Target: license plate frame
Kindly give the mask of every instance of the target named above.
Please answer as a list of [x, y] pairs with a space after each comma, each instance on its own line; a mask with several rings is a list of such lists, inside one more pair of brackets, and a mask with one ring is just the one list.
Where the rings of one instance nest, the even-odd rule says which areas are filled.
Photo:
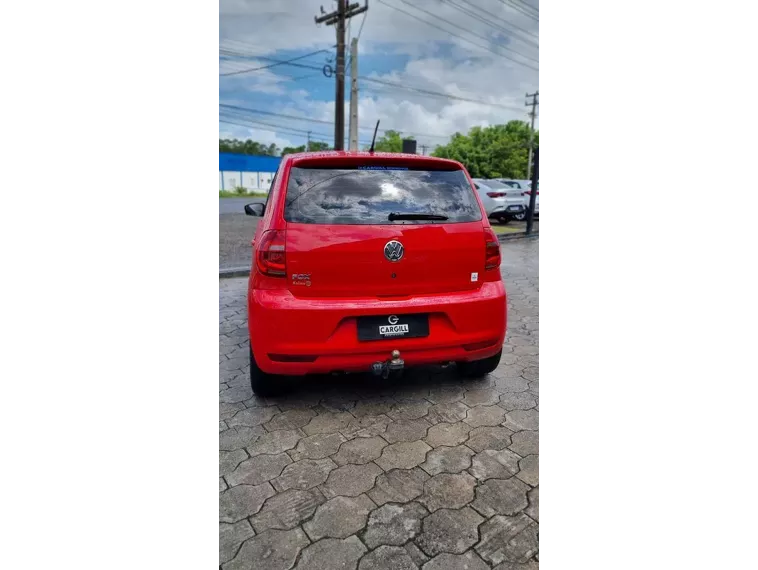
[[393, 339], [416, 338], [429, 337], [429, 315], [425, 313], [415, 313], [413, 314], [396, 314], [357, 317], [357, 335], [359, 341], [375, 341]]

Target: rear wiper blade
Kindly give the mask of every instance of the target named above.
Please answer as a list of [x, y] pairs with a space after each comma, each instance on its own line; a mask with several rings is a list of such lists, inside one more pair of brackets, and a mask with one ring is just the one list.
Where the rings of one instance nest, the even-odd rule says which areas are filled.
[[393, 212], [388, 215], [388, 221], [401, 220], [435, 220], [442, 221], [450, 219], [445, 215], [422, 213], [399, 213]]

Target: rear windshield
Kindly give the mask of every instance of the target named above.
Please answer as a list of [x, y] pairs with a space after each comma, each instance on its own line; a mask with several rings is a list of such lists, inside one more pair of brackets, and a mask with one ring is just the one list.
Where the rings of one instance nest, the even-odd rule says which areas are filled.
[[[462, 170], [444, 171], [416, 170], [374, 166], [363, 169], [326, 169], [293, 167], [290, 171], [285, 203], [284, 218], [289, 222], [324, 224], [431, 224], [466, 222], [481, 220], [481, 213], [470, 183]], [[388, 220], [389, 213], [411, 214], [432, 214], [446, 216], [448, 220]]]

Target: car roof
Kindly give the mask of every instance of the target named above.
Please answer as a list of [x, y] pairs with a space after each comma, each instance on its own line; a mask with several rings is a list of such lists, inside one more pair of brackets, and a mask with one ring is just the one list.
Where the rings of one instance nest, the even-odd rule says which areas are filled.
[[414, 166], [422, 166], [426, 165], [431, 167], [444, 165], [450, 168], [454, 167], [464, 169], [460, 162], [448, 159], [415, 154], [380, 152], [356, 151], [332, 151], [325, 151], [297, 153], [285, 155], [282, 160], [292, 166], [307, 165], [315, 165], [321, 162], [326, 163], [343, 163], [347, 164], [355, 162], [375, 162], [380, 163], [392, 162], [404, 164], [414, 164]]

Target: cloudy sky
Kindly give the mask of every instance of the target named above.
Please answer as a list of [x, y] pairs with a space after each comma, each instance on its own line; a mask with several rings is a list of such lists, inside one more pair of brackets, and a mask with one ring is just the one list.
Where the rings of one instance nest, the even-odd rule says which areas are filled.
[[[472, 126], [504, 123], [513, 119], [528, 120], [524, 94], [538, 90], [538, 0], [370, 0], [368, 12], [350, 19], [347, 38], [359, 37], [359, 140], [368, 145], [376, 119], [381, 120], [380, 129], [394, 129], [413, 136], [430, 150], [456, 132], [467, 132]], [[335, 67], [335, 27], [315, 24], [313, 16], [336, 9], [335, 0], [220, 0], [219, 60], [220, 64], [220, 138], [249, 138], [281, 147], [303, 145], [309, 130], [313, 139], [333, 143], [334, 99], [334, 78], [326, 78], [321, 70], [327, 64]], [[350, 80], [346, 81], [345, 128], [348, 124]], [[296, 59], [291, 65], [276, 63]], [[443, 96], [422, 93], [418, 90], [438, 93]]]

